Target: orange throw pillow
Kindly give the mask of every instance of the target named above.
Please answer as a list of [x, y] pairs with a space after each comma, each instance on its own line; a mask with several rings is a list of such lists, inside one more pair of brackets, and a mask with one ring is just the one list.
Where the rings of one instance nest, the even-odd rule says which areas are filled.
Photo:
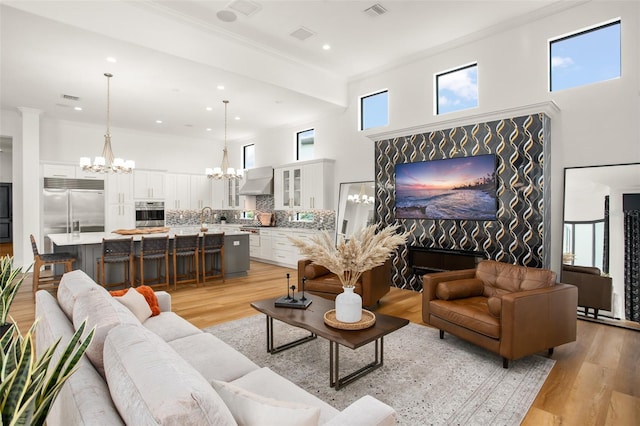
[[[147, 286], [140, 286], [135, 288], [138, 292], [144, 296], [152, 312], [152, 316], [156, 316], [160, 314], [160, 310], [156, 295], [152, 288]], [[125, 289], [123, 290], [114, 290], [108, 292], [114, 297], [120, 297], [124, 295], [129, 289]]]

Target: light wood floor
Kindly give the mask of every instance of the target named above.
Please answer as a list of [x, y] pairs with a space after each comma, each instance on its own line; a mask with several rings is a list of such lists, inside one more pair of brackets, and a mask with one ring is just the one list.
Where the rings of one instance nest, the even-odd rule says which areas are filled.
[[[640, 425], [640, 332], [584, 321], [577, 321], [578, 341], [555, 348], [553, 357], [557, 362], [524, 420], [523, 425]], [[291, 283], [295, 283], [296, 271], [252, 261], [249, 277], [227, 279], [225, 283], [217, 282], [202, 287], [186, 286], [172, 292], [172, 307], [175, 312], [200, 328], [256, 314], [249, 304], [252, 300], [280, 296], [286, 292], [286, 273], [291, 273]], [[390, 293], [383, 298], [377, 312], [406, 318], [415, 323], [421, 324], [421, 294], [411, 291], [392, 288]], [[12, 307], [11, 315], [24, 331], [34, 320], [34, 306], [30, 278], [26, 279]]]

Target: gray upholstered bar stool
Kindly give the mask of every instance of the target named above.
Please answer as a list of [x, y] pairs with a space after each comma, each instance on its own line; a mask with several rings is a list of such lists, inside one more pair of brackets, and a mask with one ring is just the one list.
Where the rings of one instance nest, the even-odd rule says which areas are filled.
[[[102, 253], [101, 257], [97, 259], [98, 283], [106, 288], [115, 287], [132, 287], [134, 282], [133, 253], [133, 237], [130, 238], [102, 239]], [[106, 264], [123, 264], [123, 281], [114, 283], [106, 283]]]
[[[55, 275], [55, 265], [60, 264], [64, 265], [64, 272], [70, 272], [73, 268], [73, 263], [77, 260], [71, 253], [60, 253], [40, 254], [34, 237], [31, 233], [30, 238], [34, 257], [33, 276], [33, 290], [34, 296], [37, 291], [43, 287], [49, 287], [56, 288], [60, 281], [61, 277], [60, 275]], [[49, 265], [52, 266], [52, 274], [41, 275], [41, 268]]]
[[[202, 282], [206, 284], [207, 278], [222, 278], [222, 282], [225, 282], [224, 263], [224, 233], [205, 233], [202, 239], [201, 256]], [[207, 268], [207, 259], [210, 259], [210, 268]]]
[[[178, 284], [183, 284], [194, 283], [199, 286], [199, 271], [198, 267], [199, 261], [198, 256], [199, 234], [193, 235], [175, 235], [174, 239], [173, 260], [173, 273], [174, 291]], [[184, 269], [183, 273], [179, 275], [177, 258], [183, 259]]]
[[[159, 237], [146, 237], [142, 236], [140, 246], [140, 252], [134, 255], [134, 260], [138, 262], [139, 266], [139, 273], [136, 277], [136, 282], [140, 285], [146, 285], [155, 288], [165, 288], [168, 290], [170, 285], [169, 274], [169, 236]], [[148, 280], [145, 276], [145, 263], [150, 261], [154, 262], [156, 267], [156, 276]], [[164, 264], [164, 274], [162, 274], [163, 266]]]

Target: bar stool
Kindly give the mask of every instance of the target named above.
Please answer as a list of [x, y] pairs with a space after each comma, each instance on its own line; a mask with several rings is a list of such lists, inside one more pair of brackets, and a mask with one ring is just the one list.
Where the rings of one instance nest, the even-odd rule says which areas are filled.
[[[130, 238], [102, 239], [102, 253], [101, 257], [97, 259], [98, 282], [104, 287], [121, 287], [119, 286], [129, 287], [133, 286], [134, 271], [133, 266], [133, 237]], [[123, 282], [117, 283], [106, 283], [105, 264], [123, 264], [124, 268], [123, 275]]]
[[[33, 295], [43, 286], [56, 288], [60, 281], [62, 275], [55, 275], [55, 264], [64, 264], [64, 273], [72, 271], [73, 267], [73, 263], [77, 260], [71, 253], [62, 252], [60, 253], [40, 254], [34, 237], [31, 233], [30, 238], [34, 257], [33, 280]], [[41, 267], [52, 265], [52, 275], [41, 276]]]
[[[195, 283], [197, 287], [199, 283], [198, 254], [199, 234], [193, 235], [175, 235], [174, 239], [173, 262], [174, 286], [174, 290], [177, 289], [177, 284]], [[184, 259], [184, 274], [178, 274], [177, 263], [178, 257]]]
[[[164, 287], [168, 290], [170, 285], [169, 276], [169, 236], [159, 237], [146, 237], [142, 236], [141, 241], [139, 254], [134, 255], [134, 259], [139, 262], [139, 275], [135, 281], [141, 285], [146, 285], [152, 287]], [[145, 283], [145, 279], [144, 266], [146, 261], [154, 261], [156, 265], [156, 276], [151, 279], [151, 283]], [[164, 264], [164, 275], [161, 274], [163, 262]]]
[[[202, 282], [205, 283], [208, 278], [217, 278], [221, 277], [223, 282], [225, 281], [224, 264], [224, 233], [205, 233], [202, 239], [202, 245], [201, 249], [202, 257], [202, 261], [201, 265], [202, 271]], [[207, 263], [206, 261], [209, 256], [211, 259], [211, 268], [207, 270]], [[219, 266], [217, 267], [218, 262], [219, 260]], [[207, 275], [208, 272], [212, 275]]]

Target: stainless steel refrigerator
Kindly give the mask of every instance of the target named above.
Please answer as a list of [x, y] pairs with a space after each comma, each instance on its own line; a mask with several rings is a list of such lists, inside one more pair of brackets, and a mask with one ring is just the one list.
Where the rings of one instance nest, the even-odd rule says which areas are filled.
[[54, 233], [71, 233], [73, 221], [78, 221], [80, 226], [80, 232], [104, 232], [105, 226], [105, 194], [104, 180], [55, 178], [44, 178], [42, 205], [43, 209], [43, 235], [45, 239], [45, 250], [50, 252], [51, 244], [46, 235]]

